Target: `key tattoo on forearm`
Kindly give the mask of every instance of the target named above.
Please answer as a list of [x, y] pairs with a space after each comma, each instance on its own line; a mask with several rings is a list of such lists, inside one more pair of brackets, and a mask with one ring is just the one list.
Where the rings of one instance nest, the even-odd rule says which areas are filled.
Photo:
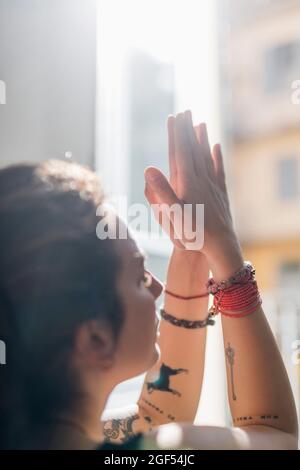
[[229, 342], [228, 345], [225, 351], [226, 352], [226, 356], [230, 371], [230, 379], [232, 394], [232, 398], [235, 402], [237, 399], [237, 397], [235, 392], [234, 377], [234, 372], [235, 356], [235, 352], [233, 348], [231, 346]]

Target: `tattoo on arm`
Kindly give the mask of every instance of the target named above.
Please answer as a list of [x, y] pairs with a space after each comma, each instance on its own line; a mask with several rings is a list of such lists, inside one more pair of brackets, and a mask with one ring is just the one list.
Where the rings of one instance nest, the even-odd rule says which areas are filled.
[[[143, 402], [149, 407], [156, 411], [159, 414], [163, 416], [167, 416], [166, 415], [163, 410], [159, 408], [159, 407], [152, 403], [150, 401], [143, 398]], [[169, 421], [175, 421], [176, 419], [174, 415], [169, 414], [168, 413], [167, 418]], [[154, 424], [157, 426], [161, 424], [158, 422]], [[153, 419], [152, 422], [153, 424]], [[145, 418], [146, 420], [146, 417]]]
[[280, 416], [276, 415], [264, 414], [266, 415], [250, 416], [245, 416], [237, 417], [233, 418], [233, 420], [234, 424], [244, 422], [250, 422], [255, 421], [255, 422], [259, 421], [263, 421], [278, 420]]
[[170, 376], [176, 375], [180, 373], [188, 373], [188, 369], [180, 368], [174, 369], [164, 364], [162, 364], [159, 371], [159, 374], [156, 380], [151, 382], [146, 382], [147, 388], [148, 393], [150, 394], [154, 391], [170, 392], [172, 394], [179, 397], [182, 396], [180, 392], [170, 387]]
[[104, 426], [103, 431], [105, 438], [108, 442], [112, 442], [115, 440], [119, 440], [122, 442], [126, 441], [134, 435], [133, 426], [133, 422], [139, 419], [139, 415], [136, 414], [129, 417], [122, 419], [115, 419], [105, 422]]
[[235, 402], [237, 399], [237, 397], [235, 392], [234, 379], [234, 369], [233, 371], [234, 365], [235, 353], [234, 349], [230, 346], [230, 343], [228, 343], [228, 345], [225, 351], [226, 351], [226, 356], [227, 360], [230, 370], [230, 378], [232, 394], [232, 398]]

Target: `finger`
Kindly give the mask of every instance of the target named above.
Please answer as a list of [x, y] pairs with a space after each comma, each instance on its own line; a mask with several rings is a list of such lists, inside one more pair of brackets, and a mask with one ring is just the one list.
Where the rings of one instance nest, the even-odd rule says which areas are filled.
[[[212, 177], [211, 174], [211, 170], [208, 166], [207, 161], [207, 157], [205, 154], [207, 153], [207, 149], [208, 148], [203, 145], [203, 136], [201, 128], [201, 125], [197, 125], [193, 127], [195, 128], [194, 129], [197, 141], [199, 145], [199, 147], [195, 161], [195, 163], [196, 167], [202, 176], [204, 171], [205, 172]], [[215, 175], [213, 175], [213, 179], [215, 179]]]
[[146, 189], [148, 185], [148, 194], [150, 190], [150, 195], [156, 194], [155, 196], [157, 203], [162, 204], [173, 205], [171, 204], [182, 203], [177, 197], [170, 184], [164, 174], [158, 169], [154, 167], [148, 167], [145, 171]]
[[[152, 187], [146, 181], [144, 193], [154, 214], [155, 218], [164, 230], [166, 228], [164, 227], [163, 226], [163, 221], [160, 201]], [[168, 235], [170, 235], [169, 232]]]
[[189, 139], [186, 131], [184, 113], [178, 113], [175, 119], [174, 133], [175, 139], [175, 156], [178, 175], [177, 177], [179, 185], [179, 176], [184, 184], [189, 182], [194, 173], [194, 168], [193, 159], [190, 147]]
[[189, 111], [184, 112], [185, 120], [186, 131], [188, 135], [190, 147], [190, 151], [192, 155], [193, 161], [193, 167], [195, 172], [202, 175], [206, 168], [205, 163], [202, 158], [199, 158], [199, 153], [201, 150], [195, 129], [193, 126], [192, 113]]
[[197, 125], [195, 125], [194, 128], [196, 136], [198, 143], [200, 143], [200, 139], [199, 126]]
[[226, 181], [224, 167], [222, 151], [220, 144], [215, 144], [212, 151], [212, 156], [213, 160], [217, 183], [222, 191], [227, 192]]
[[162, 214], [160, 208], [161, 206], [158, 198], [151, 186], [147, 183], [146, 182], [144, 193], [154, 214], [155, 218], [159, 224], [163, 227], [163, 223]]
[[159, 203], [158, 199], [155, 193], [151, 187], [147, 182], [145, 185], [144, 193], [150, 205], [156, 204], [160, 204]]
[[208, 138], [207, 127], [205, 123], [201, 123], [198, 127], [198, 138], [199, 142], [202, 152], [203, 157], [209, 176], [213, 179], [215, 179], [215, 175], [214, 166], [212, 158], [210, 146]]
[[168, 235], [173, 243], [179, 248], [184, 249], [184, 245], [179, 240], [175, 232], [172, 217], [173, 213], [171, 212], [171, 217], [165, 212], [166, 207], [170, 207], [177, 203], [181, 205], [181, 201], [177, 197], [165, 176], [156, 168], [150, 167], [145, 170], [146, 187], [145, 185], [145, 195], [154, 213], [156, 219], [163, 229]]
[[177, 170], [176, 166], [175, 151], [175, 144], [174, 127], [175, 119], [172, 115], [168, 117], [167, 125], [168, 133], [168, 148], [169, 162], [170, 182], [172, 187], [175, 188], [176, 186]]

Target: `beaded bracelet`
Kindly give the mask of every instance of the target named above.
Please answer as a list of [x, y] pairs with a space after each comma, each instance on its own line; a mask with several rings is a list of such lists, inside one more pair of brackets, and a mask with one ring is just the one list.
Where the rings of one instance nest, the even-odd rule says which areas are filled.
[[239, 318], [247, 316], [254, 312], [262, 302], [258, 289], [257, 284], [254, 278], [255, 272], [251, 263], [249, 262], [244, 262], [244, 267], [237, 272], [227, 280], [217, 283], [212, 279], [209, 280], [207, 284], [208, 289], [214, 296], [213, 306], [209, 309], [209, 313], [213, 316], [217, 315], [219, 312], [223, 315], [233, 318]]
[[[249, 315], [255, 311], [262, 302], [255, 279], [255, 270], [249, 261], [245, 261], [242, 268], [235, 273], [228, 279], [217, 283], [213, 278], [210, 278], [206, 284], [207, 292], [192, 296], [184, 296], [165, 290], [165, 293], [173, 297], [183, 300], [189, 300], [207, 297], [210, 293], [214, 296], [214, 301], [208, 312], [207, 322], [219, 313], [225, 316], [233, 318], [240, 318]], [[194, 322], [187, 320], [181, 320], [185, 325], [189, 323], [202, 324], [204, 321]], [[174, 318], [173, 324], [180, 326], [184, 326], [178, 323], [179, 320], [174, 317], [170, 316], [169, 321]], [[196, 328], [199, 326], [193, 326], [190, 328]]]
[[238, 284], [245, 284], [250, 281], [254, 279], [255, 271], [252, 265], [249, 261], [244, 261], [243, 267], [230, 277], [229, 279], [218, 282], [218, 283], [212, 278], [209, 279], [206, 285], [208, 292], [213, 295], [217, 294], [217, 292], [227, 289], [232, 286]]
[[160, 309], [160, 312], [161, 318], [175, 326], [180, 327], [182, 327], [188, 329], [195, 329], [204, 328], [209, 325], [214, 325], [215, 321], [212, 319], [212, 315], [209, 313], [207, 318], [203, 320], [199, 320], [195, 321], [184, 319], [179, 319], [166, 312], [164, 309]]

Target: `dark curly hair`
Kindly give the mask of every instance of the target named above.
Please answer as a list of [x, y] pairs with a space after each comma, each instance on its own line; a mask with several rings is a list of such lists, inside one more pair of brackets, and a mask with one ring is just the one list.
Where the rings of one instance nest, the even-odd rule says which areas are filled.
[[116, 277], [120, 268], [119, 260], [111, 240], [99, 240], [96, 235], [96, 226], [99, 219], [96, 214], [97, 207], [103, 203], [103, 195], [99, 181], [94, 173], [77, 164], [54, 160], [39, 164], [22, 164], [10, 166], [0, 170], [0, 338], [6, 344], [6, 365], [0, 365], [0, 443], [1, 449], [22, 448], [26, 436], [37, 433], [54, 413], [67, 409], [81, 394], [79, 381], [70, 363], [74, 334], [80, 324], [92, 318], [101, 318], [112, 330], [117, 340], [122, 324], [122, 306], [116, 290]]

